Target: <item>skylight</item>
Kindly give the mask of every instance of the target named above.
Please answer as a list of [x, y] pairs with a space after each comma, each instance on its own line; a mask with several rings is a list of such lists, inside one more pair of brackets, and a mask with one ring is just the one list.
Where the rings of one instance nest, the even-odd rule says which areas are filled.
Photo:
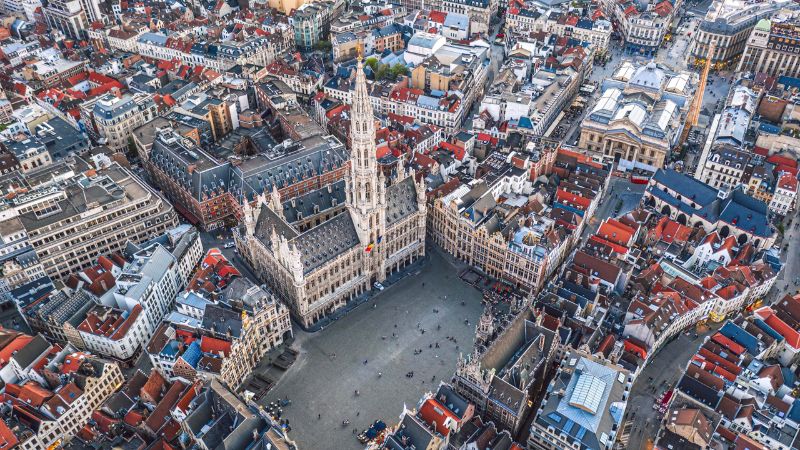
[[579, 376], [572, 394], [569, 400], [570, 405], [591, 413], [596, 414], [601, 402], [606, 385], [604, 381], [597, 377], [588, 373], [581, 373]]

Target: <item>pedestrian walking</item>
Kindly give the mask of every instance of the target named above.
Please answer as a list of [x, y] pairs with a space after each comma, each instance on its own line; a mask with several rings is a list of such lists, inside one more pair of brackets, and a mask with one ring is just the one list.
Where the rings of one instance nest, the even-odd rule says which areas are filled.
[[318, 420], [322, 419], [321, 418], [321, 414], [318, 414]]

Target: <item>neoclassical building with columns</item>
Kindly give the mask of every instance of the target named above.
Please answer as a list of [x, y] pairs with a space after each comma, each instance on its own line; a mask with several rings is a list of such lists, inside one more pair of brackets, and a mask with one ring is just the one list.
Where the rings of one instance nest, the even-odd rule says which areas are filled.
[[591, 151], [605, 162], [617, 162], [621, 160], [649, 165], [658, 168], [663, 167], [672, 148], [678, 140], [695, 90], [697, 75], [685, 71], [676, 73], [665, 67], [652, 62], [642, 65], [627, 60], [622, 62], [613, 75], [602, 82], [603, 94], [591, 110], [587, 113], [580, 126], [579, 147]]
[[426, 212], [424, 180], [415, 181], [414, 173], [406, 174], [400, 164], [394, 179], [387, 180], [377, 166], [375, 139], [375, 123], [362, 63], [359, 62], [351, 107], [350, 152], [350, 170], [343, 183], [335, 183], [292, 199], [281, 199], [277, 191], [259, 195], [253, 205], [246, 200], [243, 205], [243, 219], [234, 236], [238, 251], [265, 283], [285, 301], [300, 324], [309, 327], [383, 280], [390, 274], [403, 268], [425, 254]]

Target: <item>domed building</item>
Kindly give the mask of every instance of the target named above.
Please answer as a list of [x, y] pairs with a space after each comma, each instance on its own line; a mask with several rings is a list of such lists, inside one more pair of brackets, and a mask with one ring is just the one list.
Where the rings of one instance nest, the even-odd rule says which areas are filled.
[[668, 155], [680, 136], [697, 82], [697, 75], [685, 71], [677, 73], [653, 62], [638, 66], [630, 61], [624, 61], [611, 77], [602, 82], [602, 96], [586, 116], [581, 124], [580, 147], [594, 152], [608, 162], [619, 162], [632, 166], [637, 163], [657, 168], [663, 167]]

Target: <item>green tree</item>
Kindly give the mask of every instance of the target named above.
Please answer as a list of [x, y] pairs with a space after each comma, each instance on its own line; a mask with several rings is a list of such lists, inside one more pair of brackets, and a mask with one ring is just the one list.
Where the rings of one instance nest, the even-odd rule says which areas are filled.
[[379, 63], [377, 58], [373, 57], [370, 57], [366, 59], [365, 64], [371, 68], [373, 72], [377, 72]]
[[404, 65], [400, 63], [396, 63], [391, 67], [390, 72], [393, 79], [396, 79], [400, 76], [404, 75], [408, 75], [409, 72], [407, 67]]
[[315, 44], [314, 49], [322, 51], [327, 52], [332, 50], [332, 43], [329, 41], [323, 40], [321, 40]]
[[375, 77], [377, 80], [381, 80], [386, 79], [386, 78], [391, 76], [391, 68], [387, 65], [379, 65], [377, 70], [375, 73]]

